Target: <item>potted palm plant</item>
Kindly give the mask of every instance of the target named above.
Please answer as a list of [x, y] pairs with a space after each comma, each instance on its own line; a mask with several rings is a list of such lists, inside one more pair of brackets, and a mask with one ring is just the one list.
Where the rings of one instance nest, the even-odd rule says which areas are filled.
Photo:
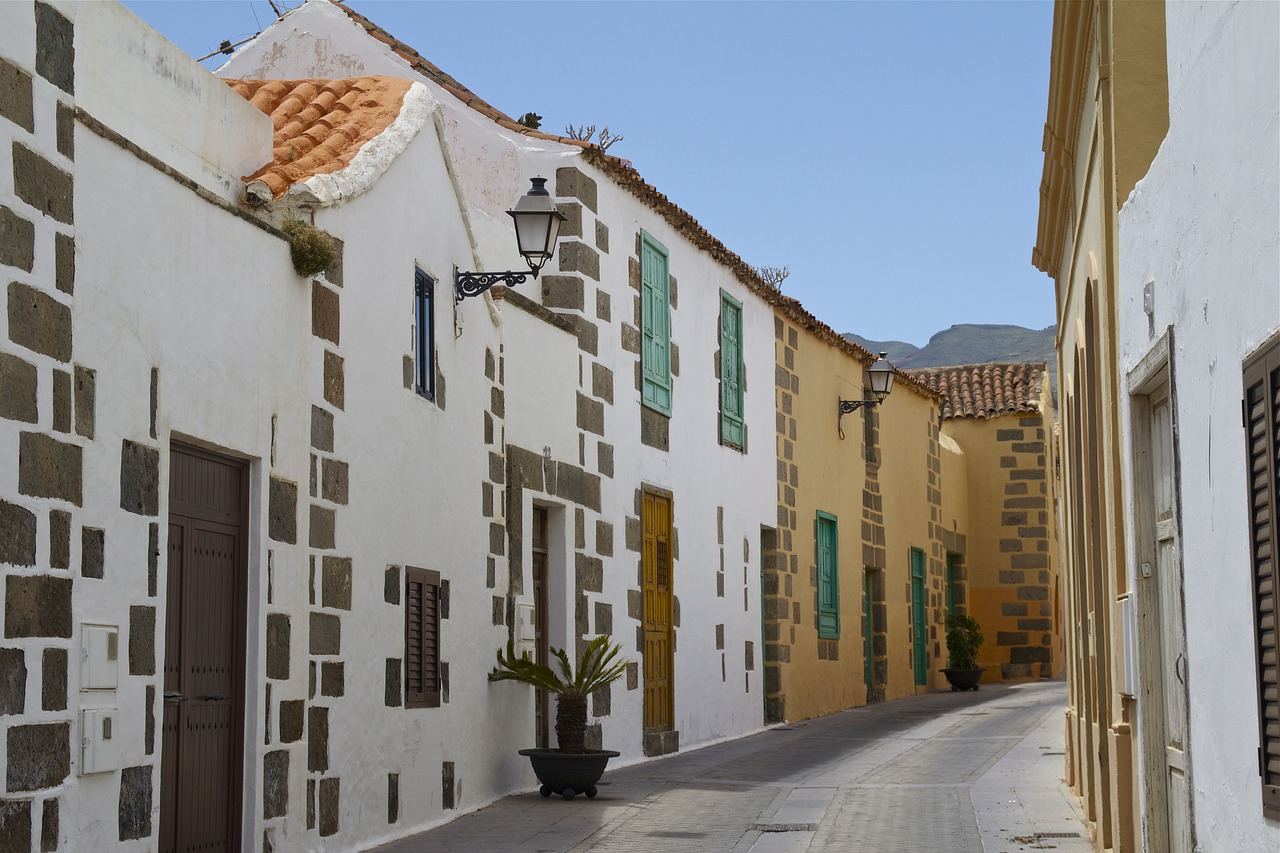
[[547, 691], [556, 697], [555, 728], [559, 749], [522, 749], [520, 754], [528, 757], [541, 786], [539, 791], [545, 798], [556, 792], [566, 799], [572, 799], [578, 792], [594, 798], [597, 793], [596, 784], [603, 774], [609, 760], [621, 753], [607, 750], [587, 751], [584, 746], [587, 718], [587, 700], [591, 693], [611, 684], [626, 672], [626, 661], [618, 658], [621, 648], [607, 636], [600, 636], [586, 644], [575, 671], [564, 649], [550, 649], [560, 672], [532, 661], [526, 653], [517, 657], [510, 643], [505, 654], [500, 649], [497, 654], [497, 664], [489, 676], [490, 681], [514, 680]]
[[976, 619], [964, 614], [950, 614], [946, 621], [946, 637], [949, 659], [949, 666], [942, 670], [951, 686], [953, 691], [968, 690], [978, 690], [983, 668], [977, 665], [976, 655], [984, 640], [980, 625]]

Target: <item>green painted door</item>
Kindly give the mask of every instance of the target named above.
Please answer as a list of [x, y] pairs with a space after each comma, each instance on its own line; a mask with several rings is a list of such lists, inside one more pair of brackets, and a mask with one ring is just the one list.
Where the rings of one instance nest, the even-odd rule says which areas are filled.
[[866, 570], [863, 577], [863, 645], [864, 667], [864, 679], [869, 695], [874, 686], [873, 678], [872, 651], [873, 613], [872, 599], [873, 579], [871, 570]]
[[815, 522], [816, 556], [818, 575], [818, 637], [826, 639], [835, 639], [839, 637], [839, 600], [837, 520], [835, 516], [819, 511]]
[[910, 554], [912, 619], [915, 684], [922, 685], [927, 684], [927, 657], [926, 650], [927, 638], [925, 618], [925, 562], [924, 551], [912, 547]]

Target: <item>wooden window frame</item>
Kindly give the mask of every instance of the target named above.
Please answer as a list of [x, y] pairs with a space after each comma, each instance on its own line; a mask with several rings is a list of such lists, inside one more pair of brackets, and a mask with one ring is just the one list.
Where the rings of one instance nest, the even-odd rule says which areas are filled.
[[415, 267], [414, 288], [415, 343], [414, 356], [414, 392], [434, 402], [435, 396], [434, 303], [434, 280], [420, 268]]
[[[674, 396], [671, 372], [670, 345], [671, 331], [669, 250], [647, 232], [642, 229], [640, 233], [641, 243], [640, 261], [641, 267], [641, 337], [640, 350], [642, 383], [641, 400], [643, 406], [670, 417], [672, 413]], [[663, 329], [663, 343], [667, 352], [664, 366], [661, 370], [644, 358], [646, 331], [652, 336], [653, 319], [649, 307], [650, 301], [661, 304], [664, 318]], [[645, 246], [662, 257], [664, 274], [658, 282], [645, 273]], [[649, 286], [661, 288], [661, 298], [647, 299], [645, 291]], [[659, 392], [665, 392], [665, 403], [661, 400]]]
[[[745, 451], [745, 394], [744, 383], [743, 312], [742, 303], [721, 288], [720, 295], [719, 333], [720, 349], [720, 411], [719, 434], [722, 445], [741, 451]], [[726, 311], [736, 315], [736, 357], [733, 366], [737, 375], [736, 394], [731, 395], [731, 388], [725, 381], [726, 369], [729, 365], [726, 353], [726, 338], [724, 327]], [[737, 415], [730, 413], [730, 402], [736, 407]]]
[[[1269, 529], [1270, 561], [1272, 659], [1280, 652], [1280, 568], [1280, 460], [1280, 334], [1276, 334], [1243, 362], [1242, 424], [1245, 442], [1246, 513], [1249, 525], [1250, 583], [1253, 615], [1256, 693], [1259, 726], [1258, 768], [1264, 816], [1271, 819], [1280, 818], [1280, 770], [1267, 771], [1268, 755], [1275, 755], [1280, 762], [1280, 733], [1267, 734], [1268, 705], [1275, 705], [1273, 716], [1280, 707], [1280, 698], [1268, 701], [1264, 677], [1263, 625], [1258, 538], [1260, 515]], [[1254, 437], [1250, 428], [1250, 397], [1259, 385], [1262, 393], [1262, 450], [1265, 468], [1255, 473], [1253, 462]], [[1256, 511], [1255, 482], [1260, 479], [1260, 491], [1269, 496], [1264, 511]]]
[[[441, 703], [440, 664], [440, 602], [441, 580], [439, 572], [431, 570], [405, 566], [404, 611], [404, 696], [406, 708], [438, 708]], [[423, 606], [421, 631], [425, 632], [428, 619], [432, 619], [436, 637], [435, 662], [435, 682], [428, 686], [426, 673], [428, 657], [425, 647], [420, 651], [419, 658], [422, 664], [422, 675], [423, 691], [413, 693], [409, 687], [410, 636], [409, 591], [411, 583], [422, 583], [424, 588], [433, 587], [435, 605], [430, 617]]]
[[[840, 638], [840, 602], [839, 543], [839, 533], [838, 518], [830, 513], [818, 509], [815, 516], [814, 528], [815, 538], [815, 565], [817, 569], [818, 581], [817, 612], [817, 632], [819, 639], [835, 640]], [[832, 550], [833, 600], [824, 603], [823, 598], [822, 566], [820, 562], [821, 530], [824, 523], [830, 524], [833, 534]], [[832, 617], [835, 627], [824, 627], [823, 620], [824, 614]]]

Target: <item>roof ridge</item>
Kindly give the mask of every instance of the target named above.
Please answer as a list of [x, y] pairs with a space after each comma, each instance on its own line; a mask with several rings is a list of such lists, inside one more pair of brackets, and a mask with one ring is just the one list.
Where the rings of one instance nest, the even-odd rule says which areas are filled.
[[943, 396], [943, 419], [962, 418], [982, 419], [1017, 413], [1038, 413], [1047, 366], [1045, 362], [989, 362], [920, 368], [905, 371]]

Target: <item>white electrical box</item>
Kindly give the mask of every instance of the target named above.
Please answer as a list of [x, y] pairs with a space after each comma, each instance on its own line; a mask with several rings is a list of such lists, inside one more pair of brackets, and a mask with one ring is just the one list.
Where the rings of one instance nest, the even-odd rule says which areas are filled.
[[1136, 688], [1136, 623], [1135, 602], [1132, 594], [1126, 594], [1115, 601], [1113, 613], [1116, 646], [1119, 653], [1115, 657], [1115, 676], [1119, 694], [1128, 697], [1134, 697]]
[[118, 682], [119, 632], [117, 626], [95, 625], [86, 624], [81, 626], [80, 638], [81, 652], [80, 687], [81, 691], [100, 690], [116, 690]]
[[534, 607], [532, 603], [516, 603], [516, 628], [517, 654], [527, 654], [532, 659], [536, 654], [536, 628]]
[[118, 729], [118, 709], [86, 709], [81, 711], [81, 751], [80, 774], [89, 774], [114, 770], [121, 766], [121, 752], [122, 734]]

